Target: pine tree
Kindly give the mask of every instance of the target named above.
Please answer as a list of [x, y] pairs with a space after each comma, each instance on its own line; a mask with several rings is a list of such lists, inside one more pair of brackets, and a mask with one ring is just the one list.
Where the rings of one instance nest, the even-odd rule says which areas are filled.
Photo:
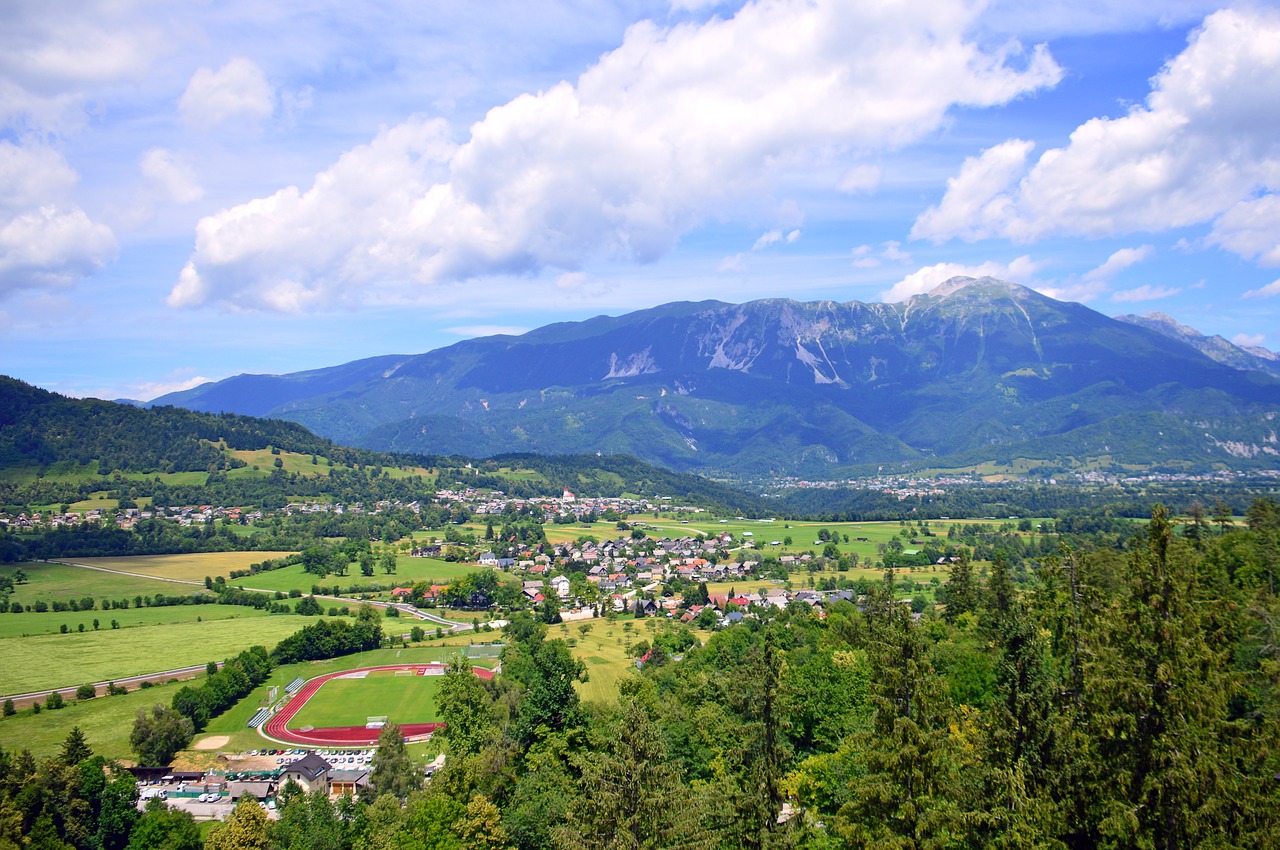
[[944, 587], [946, 600], [945, 617], [948, 622], [954, 622], [961, 614], [976, 610], [979, 606], [981, 593], [966, 553], [962, 550], [957, 561], [952, 564], [950, 570], [950, 578]]
[[1192, 550], [1175, 542], [1165, 509], [1158, 505], [1153, 509], [1146, 545], [1131, 553], [1129, 590], [1102, 621], [1103, 641], [1086, 677], [1086, 709], [1101, 765], [1097, 790], [1098, 834], [1106, 840], [1170, 850], [1195, 846], [1208, 839], [1229, 835], [1231, 825], [1220, 816], [1226, 778], [1233, 770], [1223, 748], [1228, 699], [1234, 688], [1227, 657], [1210, 646], [1201, 628], [1202, 613], [1195, 601], [1196, 572]]
[[655, 722], [639, 698], [625, 696], [615, 716], [602, 729], [593, 731], [591, 746], [573, 758], [580, 774], [575, 803], [567, 808], [567, 824], [553, 831], [556, 845], [577, 850], [603, 850], [613, 848], [711, 848], [716, 842], [702, 827], [698, 801], [681, 782], [679, 770], [669, 757], [662, 728]]
[[849, 846], [922, 847], [959, 845], [966, 832], [965, 819], [970, 802], [964, 774], [972, 768], [971, 757], [950, 735], [951, 724], [959, 721], [946, 698], [944, 683], [931, 667], [924, 638], [911, 620], [909, 608], [895, 601], [883, 587], [869, 595], [867, 609], [870, 631], [867, 651], [876, 675], [872, 683], [873, 729], [857, 736], [860, 767], [850, 780], [849, 801], [841, 807], [835, 820], [835, 830]]
[[67, 736], [62, 745], [59, 758], [64, 765], [73, 766], [89, 758], [94, 754], [88, 744], [83, 732], [79, 726], [75, 726]]

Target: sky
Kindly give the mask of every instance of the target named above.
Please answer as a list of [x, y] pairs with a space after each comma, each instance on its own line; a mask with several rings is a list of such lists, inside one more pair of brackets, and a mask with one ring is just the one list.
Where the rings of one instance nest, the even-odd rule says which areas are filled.
[[901, 301], [957, 275], [1000, 277], [1111, 315], [1160, 311], [1205, 333], [1280, 350], [1280, 2], [1223, 5], [1192, 0], [936, 0], [587, 3], [582, 0], [277, 0], [100, 1], [10, 0], [0, 5], [0, 372], [67, 395], [143, 399], [243, 372], [282, 374], [379, 355], [420, 353], [465, 339], [685, 300]]

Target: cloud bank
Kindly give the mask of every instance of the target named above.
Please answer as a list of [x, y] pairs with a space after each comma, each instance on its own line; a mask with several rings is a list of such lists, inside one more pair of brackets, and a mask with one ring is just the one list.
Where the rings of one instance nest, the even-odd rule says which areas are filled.
[[955, 238], [972, 241], [999, 236], [1023, 243], [1058, 234], [1098, 237], [1137, 232], [1161, 232], [1192, 225], [1210, 224], [1205, 241], [1263, 265], [1280, 265], [1280, 67], [1280, 12], [1270, 9], [1228, 9], [1209, 16], [1189, 40], [1189, 46], [1154, 77], [1147, 101], [1120, 118], [1094, 118], [1076, 128], [1065, 147], [1048, 150], [1029, 166], [1033, 143], [1018, 139], [1007, 140], [966, 161], [950, 181], [941, 202], [920, 214], [911, 236], [940, 242]]
[[110, 229], [92, 221], [80, 207], [71, 202], [71, 194], [78, 177], [59, 152], [39, 144], [18, 145], [0, 140], [0, 297], [19, 289], [64, 287], [93, 272], [115, 256], [118, 244]]
[[[195, 250], [168, 299], [176, 307], [221, 302], [232, 307], [294, 311], [387, 297], [411, 297], [413, 287], [499, 274], [535, 274], [548, 269], [572, 271], [597, 255], [641, 263], [656, 260], [702, 220], [770, 189], [770, 177], [781, 165], [802, 163], [816, 151], [882, 149], [907, 144], [936, 129], [953, 106], [994, 106], [1058, 81], [1061, 71], [1044, 49], [984, 48], [969, 36], [979, 11], [957, 0], [877, 4], [759, 0], [729, 18], [665, 27], [646, 21], [630, 27], [621, 45], [578, 78], [494, 108], [456, 145], [445, 125], [420, 116], [386, 130], [370, 143], [348, 152], [305, 190], [291, 187], [204, 218], [198, 223]], [[858, 171], [845, 190], [868, 189], [877, 176]]]

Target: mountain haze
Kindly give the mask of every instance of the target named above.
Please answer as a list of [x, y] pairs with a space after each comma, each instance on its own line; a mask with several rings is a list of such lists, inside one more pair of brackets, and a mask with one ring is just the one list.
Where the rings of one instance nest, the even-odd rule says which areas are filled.
[[769, 299], [745, 303], [673, 303], [620, 316], [549, 325], [522, 335], [478, 338], [419, 355], [379, 357], [285, 376], [239, 376], [159, 398], [155, 403], [285, 418], [340, 442], [384, 450], [485, 455], [511, 451], [625, 453], [679, 469], [748, 477], [790, 475], [821, 477], [882, 467], [905, 468], [1030, 458], [1054, 469], [1096, 461], [1173, 468], [1275, 463], [1277, 447], [1273, 418], [1280, 412], [1280, 381], [1275, 376], [1219, 363], [1179, 339], [994, 279], [954, 278], [931, 292], [897, 304]]

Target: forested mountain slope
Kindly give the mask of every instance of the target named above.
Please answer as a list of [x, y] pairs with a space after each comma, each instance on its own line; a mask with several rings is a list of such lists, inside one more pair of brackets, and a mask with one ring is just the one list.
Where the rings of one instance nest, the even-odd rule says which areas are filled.
[[735, 305], [713, 302], [671, 304], [618, 317], [546, 326], [518, 337], [498, 336], [471, 340], [421, 355], [381, 358], [286, 376], [239, 376], [157, 400], [203, 410], [265, 410], [336, 439], [383, 450], [489, 455], [512, 451], [628, 454], [673, 468], [742, 476], [796, 475], [817, 477], [869, 470], [1030, 458], [1061, 468], [1095, 462], [1175, 469], [1274, 464], [1278, 458], [1274, 418], [1280, 411], [1280, 378], [1216, 362], [1183, 341], [994, 279], [958, 279], [899, 304], [807, 302], [773, 299]]

